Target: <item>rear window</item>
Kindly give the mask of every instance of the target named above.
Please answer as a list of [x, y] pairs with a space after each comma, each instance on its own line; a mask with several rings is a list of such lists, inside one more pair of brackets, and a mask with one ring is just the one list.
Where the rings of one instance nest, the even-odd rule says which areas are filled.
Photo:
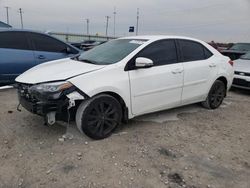
[[194, 61], [203, 60], [207, 59], [212, 56], [212, 53], [206, 48], [204, 46], [197, 42], [186, 40], [179, 40], [179, 43], [180, 49], [182, 53], [182, 60], [185, 62]]
[[234, 45], [229, 49], [232, 50], [247, 51], [250, 51], [250, 43], [238, 43]]
[[0, 48], [15, 49], [25, 50], [29, 50], [30, 49], [29, 46], [26, 36], [24, 32], [0, 32]]

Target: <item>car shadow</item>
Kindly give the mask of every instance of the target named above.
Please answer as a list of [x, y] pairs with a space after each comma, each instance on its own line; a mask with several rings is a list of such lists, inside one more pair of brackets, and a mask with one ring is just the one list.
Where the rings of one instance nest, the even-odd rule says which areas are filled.
[[237, 88], [232, 87], [230, 90], [230, 91], [235, 93], [240, 94], [247, 96], [249, 96], [250, 94], [250, 90], [243, 89]]

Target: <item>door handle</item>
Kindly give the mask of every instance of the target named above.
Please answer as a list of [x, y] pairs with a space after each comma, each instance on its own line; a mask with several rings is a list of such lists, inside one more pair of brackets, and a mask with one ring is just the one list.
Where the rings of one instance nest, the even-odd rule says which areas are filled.
[[39, 54], [38, 59], [42, 59], [40, 60], [46, 59], [44, 55], [40, 55]]
[[212, 63], [208, 66], [211, 68], [216, 67], [216, 64], [214, 63]]
[[182, 73], [184, 71], [181, 69], [175, 69], [171, 71], [173, 72], [171, 73], [175, 74]]

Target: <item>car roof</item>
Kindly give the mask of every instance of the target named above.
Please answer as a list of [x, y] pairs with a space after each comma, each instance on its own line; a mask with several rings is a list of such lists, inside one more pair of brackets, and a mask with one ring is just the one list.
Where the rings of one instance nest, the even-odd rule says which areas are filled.
[[79, 49], [78, 49], [70, 44], [70, 43], [65, 42], [53, 36], [49, 35], [49, 33], [39, 31], [24, 29], [18, 29], [8, 28], [10, 29], [3, 28], [5, 29], [0, 29], [0, 32], [25, 32], [36, 33], [48, 36], [64, 43], [70, 46], [76, 50], [80, 52]]
[[123, 37], [119, 39], [123, 39], [140, 40], [148, 40], [147, 43], [151, 43], [159, 40], [170, 39], [176, 39], [189, 40], [200, 43], [201, 44], [206, 47], [214, 54], [221, 55], [215, 48], [205, 42], [201, 40], [189, 37], [184, 36], [170, 35], [143, 35], [139, 36], [135, 36]]
[[203, 41], [193, 38], [189, 37], [173, 35], [143, 35], [139, 36], [135, 36], [123, 37], [120, 39], [130, 39], [145, 40], [155, 40], [170, 39], [178, 39], [191, 40], [199, 42], [203, 42]]
[[0, 32], [29, 32], [43, 34], [48, 35], [46, 34], [48, 33], [39, 31], [27, 29], [20, 29], [6, 28], [2, 28], [1, 27]]
[[246, 45], [250, 45], [250, 43], [241, 42], [239, 43], [235, 43], [234, 45], [242, 44]]

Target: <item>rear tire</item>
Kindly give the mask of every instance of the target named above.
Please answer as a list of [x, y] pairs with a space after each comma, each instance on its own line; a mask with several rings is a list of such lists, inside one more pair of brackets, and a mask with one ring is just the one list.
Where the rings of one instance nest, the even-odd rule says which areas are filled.
[[82, 102], [82, 103], [78, 108], [76, 116], [76, 123], [79, 130], [84, 133], [91, 138], [97, 140], [106, 138], [112, 134], [113, 132], [121, 122], [122, 116], [122, 109], [120, 103], [113, 97], [109, 95], [104, 94], [100, 94], [102, 95], [99, 95]]
[[226, 95], [226, 88], [225, 84], [221, 81], [220, 80], [216, 80], [212, 86], [207, 97], [206, 101], [205, 101], [201, 103], [204, 108], [211, 109], [215, 109], [219, 107], [222, 103]]

